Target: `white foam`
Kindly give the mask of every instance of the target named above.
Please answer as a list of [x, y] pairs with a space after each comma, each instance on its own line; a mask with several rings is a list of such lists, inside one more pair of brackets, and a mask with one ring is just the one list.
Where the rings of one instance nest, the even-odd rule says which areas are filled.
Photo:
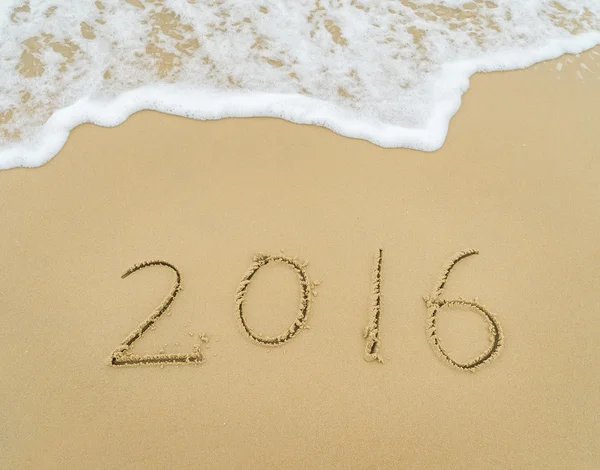
[[579, 53], [600, 43], [600, 3], [595, 0], [519, 0], [462, 2], [458, 0], [432, 3], [416, 0], [366, 2], [330, 0], [263, 1], [225, 0], [210, 2], [190, 0], [77, 0], [30, 0], [26, 9], [22, 0], [5, 0], [0, 7], [0, 144], [0, 168], [43, 165], [62, 148], [71, 129], [85, 121], [104, 126], [116, 126], [137, 110], [149, 109], [201, 119], [259, 116], [280, 117], [294, 122], [320, 125], [346, 136], [365, 139], [386, 147], [404, 147], [432, 151], [443, 145], [451, 117], [456, 113], [473, 72], [522, 68], [567, 53]]

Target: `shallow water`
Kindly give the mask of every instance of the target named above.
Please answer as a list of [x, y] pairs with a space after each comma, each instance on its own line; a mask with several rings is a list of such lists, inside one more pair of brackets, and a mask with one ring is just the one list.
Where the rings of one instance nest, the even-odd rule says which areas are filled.
[[468, 88], [468, 79], [474, 72], [520, 68], [569, 52], [576, 53], [600, 44], [600, 3], [595, 0], [530, 0], [429, 2], [414, 0], [368, 2], [331, 0], [290, 1], [192, 0], [77, 0], [8, 0], [0, 8], [0, 168], [42, 165], [60, 150], [72, 128], [86, 121], [106, 126], [117, 125], [138, 109], [151, 109], [202, 119], [214, 119], [231, 116], [276, 116], [293, 121], [326, 126], [343, 135], [367, 139], [381, 146], [435, 150], [443, 144], [450, 119], [459, 108], [461, 95]]

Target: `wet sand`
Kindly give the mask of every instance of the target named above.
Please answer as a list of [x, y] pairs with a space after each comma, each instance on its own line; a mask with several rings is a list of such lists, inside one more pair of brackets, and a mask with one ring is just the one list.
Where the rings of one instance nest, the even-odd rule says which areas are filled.
[[[231, 119], [201, 122], [152, 112], [140, 112], [115, 129], [85, 125], [75, 128], [62, 152], [42, 168], [0, 171], [0, 305], [0, 341], [5, 352], [0, 363], [0, 467], [5, 468], [524, 468], [593, 468], [600, 459], [599, 389], [600, 267], [600, 135], [600, 57], [587, 53], [569, 63], [564, 58], [523, 71], [476, 75], [451, 126], [446, 144], [436, 153], [380, 148], [369, 143], [341, 137], [325, 129], [270, 119]], [[458, 369], [437, 356], [428, 343], [426, 296], [431, 296], [447, 259], [467, 248], [481, 252], [458, 263], [450, 273], [443, 294], [445, 299], [474, 299], [496, 316], [505, 339], [499, 354], [473, 372]], [[438, 339], [450, 356], [466, 363], [490, 346], [489, 324], [470, 310], [445, 308], [437, 320]], [[202, 363], [111, 366], [111, 354], [166, 299], [176, 279], [173, 269], [152, 265], [120, 279], [131, 266], [149, 260], [166, 260], [180, 271], [182, 289], [161, 317], [131, 344], [137, 356], [184, 355], [200, 348]], [[307, 276], [306, 292], [296, 268], [285, 262], [270, 262], [256, 271], [245, 290], [243, 317], [249, 329], [263, 339], [282, 336], [299, 320], [297, 331], [279, 345], [267, 346], [251, 339], [241, 324], [236, 294], [257, 253], [298, 261]], [[378, 361], [367, 361], [365, 327], [376, 325]], [[582, 59], [593, 69], [582, 79], [575, 73]], [[310, 295], [310, 307], [302, 318], [302, 293]], [[380, 278], [373, 275], [381, 248]]]

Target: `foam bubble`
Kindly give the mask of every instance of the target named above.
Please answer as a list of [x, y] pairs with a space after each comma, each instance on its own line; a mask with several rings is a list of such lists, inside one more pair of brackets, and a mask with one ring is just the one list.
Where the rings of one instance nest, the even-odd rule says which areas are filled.
[[419, 0], [344, 1], [336, 0], [260, 0], [216, 0], [212, 2], [192, 0], [5, 0], [0, 6], [0, 146], [0, 168], [43, 165], [62, 148], [72, 128], [85, 122], [114, 127], [138, 110], [149, 109], [201, 119], [216, 119], [225, 117], [276, 116], [295, 122], [321, 125], [347, 136], [366, 139], [384, 147], [408, 147], [432, 152], [443, 144], [451, 120], [474, 72], [521, 68], [568, 53], [579, 53], [600, 43], [600, 3], [596, 0], [487, 0], [430, 2]]

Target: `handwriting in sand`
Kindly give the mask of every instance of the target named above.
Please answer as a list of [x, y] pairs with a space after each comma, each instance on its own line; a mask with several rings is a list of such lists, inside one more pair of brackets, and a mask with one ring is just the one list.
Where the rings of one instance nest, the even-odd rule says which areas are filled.
[[[266, 346], [280, 346], [294, 338], [303, 329], [308, 328], [307, 323], [313, 296], [317, 293], [313, 290], [319, 283], [310, 281], [306, 271], [307, 263], [301, 263], [297, 259], [280, 255], [274, 256], [259, 254], [254, 257], [253, 263], [243, 277], [235, 296], [235, 304], [237, 316], [244, 334], [257, 343]], [[443, 268], [441, 276], [431, 295], [424, 298], [427, 311], [426, 320], [428, 340], [432, 349], [440, 359], [457, 369], [472, 371], [493, 360], [498, 354], [503, 344], [502, 330], [497, 317], [476, 300], [454, 299], [443, 299], [442, 295], [450, 273], [457, 263], [470, 256], [478, 254], [478, 250], [465, 250], [454, 255]], [[282, 263], [294, 271], [297, 275], [301, 290], [300, 303], [296, 318], [290, 327], [278, 336], [268, 337], [255, 333], [248, 324], [244, 315], [244, 301], [247, 290], [255, 274], [268, 263]], [[143, 322], [130, 333], [111, 355], [111, 364], [115, 366], [134, 365], [180, 364], [185, 363], [199, 364], [204, 361], [200, 343], [193, 346], [192, 352], [185, 354], [160, 352], [156, 354], [138, 355], [131, 351], [134, 344], [170, 308], [181, 289], [182, 278], [178, 269], [171, 263], [160, 260], [153, 260], [134, 265], [123, 274], [122, 279], [141, 269], [152, 266], [161, 266], [170, 268], [175, 274], [175, 281], [170, 291], [155, 311]], [[473, 360], [463, 363], [456, 361], [442, 346], [437, 329], [437, 316], [443, 308], [462, 307], [469, 308], [483, 317], [489, 323], [490, 339], [490, 346]], [[382, 276], [383, 250], [379, 249], [375, 258], [372, 280], [371, 306], [364, 332], [365, 345], [363, 358], [367, 361], [383, 362], [379, 352], [381, 345], [379, 335], [382, 310]], [[200, 335], [201, 342], [208, 342], [206, 335]]]

